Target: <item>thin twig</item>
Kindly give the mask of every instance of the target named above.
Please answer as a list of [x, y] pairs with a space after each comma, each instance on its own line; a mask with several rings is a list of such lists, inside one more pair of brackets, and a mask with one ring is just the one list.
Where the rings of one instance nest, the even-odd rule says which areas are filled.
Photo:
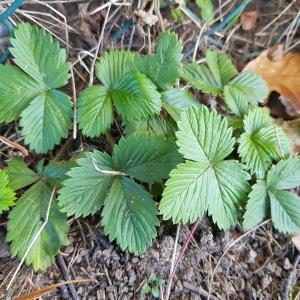
[[97, 46], [93, 61], [91, 67], [90, 71], [90, 75], [89, 86], [91, 86], [93, 85], [94, 75], [94, 70], [97, 58], [99, 51], [104, 35], [104, 33], [108, 18], [112, 4], [110, 1], [108, 7], [104, 22], [102, 28], [101, 33]]
[[99, 168], [97, 164], [97, 162], [94, 156], [95, 155], [91, 155], [94, 168], [99, 172], [100, 172], [108, 176], [126, 176], [127, 174], [123, 172], [119, 171], [109, 170], [104, 170]]
[[[194, 224], [192, 228], [190, 233], [186, 239], [182, 247], [179, 255], [177, 259], [176, 260], [174, 267], [170, 276], [168, 280], [166, 291], [171, 290], [172, 282], [174, 277], [176, 273], [177, 268], [183, 257], [192, 238], [197, 228], [201, 221], [199, 217], [196, 222]], [[169, 295], [166, 295], [165, 300], [167, 300], [169, 299]]]

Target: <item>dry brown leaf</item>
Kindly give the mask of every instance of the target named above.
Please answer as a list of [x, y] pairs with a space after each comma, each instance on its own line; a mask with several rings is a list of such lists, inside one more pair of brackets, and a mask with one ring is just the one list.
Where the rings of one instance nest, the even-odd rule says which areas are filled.
[[249, 31], [255, 28], [258, 16], [257, 11], [247, 11], [249, 12], [244, 12], [241, 16], [241, 21], [242, 29], [245, 31]]
[[292, 240], [294, 244], [298, 251], [300, 251], [300, 232], [297, 233], [292, 236]]
[[290, 104], [298, 114], [300, 111], [300, 53], [290, 53], [286, 54], [280, 59], [278, 59], [278, 54], [274, 61], [270, 60], [270, 54], [274, 56], [274, 49], [272, 48], [263, 52], [255, 59], [248, 63], [244, 70], [250, 70], [255, 72], [261, 76], [266, 82], [269, 88], [269, 92], [275, 91], [283, 96], [287, 98]]
[[27, 294], [13, 298], [13, 300], [31, 300], [36, 299], [46, 294], [47, 293], [51, 292], [57, 288], [63, 285], [78, 283], [95, 282], [95, 279], [80, 279], [78, 280], [72, 280], [63, 282], [56, 284], [43, 288], [37, 290]]

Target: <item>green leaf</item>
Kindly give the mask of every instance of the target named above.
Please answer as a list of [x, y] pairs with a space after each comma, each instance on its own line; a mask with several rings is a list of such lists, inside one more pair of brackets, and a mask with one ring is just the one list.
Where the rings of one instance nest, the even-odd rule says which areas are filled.
[[268, 186], [272, 186], [273, 188], [280, 189], [289, 189], [298, 187], [300, 184], [300, 157], [297, 157], [293, 159], [284, 160], [280, 161], [276, 166], [277, 167], [272, 167], [268, 174], [267, 181]]
[[182, 57], [182, 46], [181, 42], [178, 38], [177, 34], [172, 32], [167, 31], [161, 34], [158, 39], [155, 55], [140, 56], [136, 56], [134, 62], [131, 66], [131, 70], [137, 71], [144, 74], [155, 83], [158, 87], [162, 89], [166, 89], [175, 84], [181, 73], [181, 68], [180, 64]]
[[0, 65], [0, 122], [10, 122], [18, 119], [22, 111], [29, 105], [30, 101], [40, 94], [44, 89], [42, 85], [36, 82], [32, 79], [26, 74], [17, 68], [11, 65]]
[[252, 187], [252, 191], [249, 195], [249, 199], [246, 207], [246, 211], [243, 217], [244, 221], [243, 222], [243, 226], [245, 230], [249, 230], [256, 226], [260, 223], [267, 217], [269, 210], [270, 204], [269, 206], [269, 201], [266, 183], [262, 180], [260, 180]]
[[151, 290], [151, 292], [153, 296], [153, 297], [158, 298], [159, 298], [160, 293], [158, 287], [153, 287]]
[[30, 148], [34, 150], [38, 153], [45, 153], [52, 149], [55, 145], [60, 143], [61, 138], [66, 138], [68, 134], [68, 131], [71, 126], [72, 104], [69, 97], [65, 94], [56, 90], [51, 90], [46, 93], [40, 95], [35, 98], [26, 109], [22, 112], [20, 125], [22, 126], [22, 133], [25, 138], [25, 143], [30, 145]]
[[185, 110], [190, 107], [198, 107], [199, 103], [195, 100], [192, 94], [188, 91], [174, 88], [162, 93], [162, 105], [175, 121], [179, 121], [181, 112]]
[[39, 176], [29, 168], [27, 166], [24, 162], [22, 158], [18, 157], [13, 157], [12, 159], [7, 162], [8, 166], [5, 170], [8, 176], [10, 184], [10, 187], [16, 191], [17, 190], [32, 184], [39, 180]]
[[176, 129], [177, 129], [176, 124], [172, 119], [166, 119], [168, 120], [163, 119], [158, 116], [155, 116], [148, 119], [144, 119], [135, 121], [128, 121], [124, 120], [122, 124], [124, 127], [125, 125], [124, 132], [126, 136], [128, 136], [132, 134], [144, 135], [149, 136], [156, 136], [160, 135], [161, 136], [174, 137]]
[[77, 160], [78, 167], [73, 168], [66, 174], [70, 177], [63, 182], [64, 187], [59, 190], [60, 195], [58, 199], [61, 210], [67, 213], [68, 216], [75, 215], [76, 218], [82, 216], [84, 217], [90, 214], [95, 214], [103, 205], [108, 190], [112, 183], [113, 178], [105, 173], [99, 171], [95, 168], [108, 171], [113, 170], [111, 158], [106, 154], [95, 150], [93, 153], [87, 153], [85, 158], [81, 158]]
[[15, 202], [15, 192], [11, 189], [8, 178], [7, 174], [4, 171], [0, 170], [0, 214], [1, 216], [2, 212], [9, 209], [9, 207], [13, 206]]
[[236, 77], [230, 81], [224, 91], [225, 98], [225, 102], [232, 111], [239, 116], [243, 116], [247, 111], [250, 104], [255, 106], [260, 103], [267, 97], [268, 93], [268, 88], [265, 82], [254, 72], [247, 71], [241, 73]]
[[233, 113], [239, 117], [244, 117], [248, 112], [250, 107], [248, 102], [243, 93], [242, 93], [237, 89], [234, 87], [229, 86], [225, 86], [224, 91], [224, 98], [225, 102], [229, 108]]
[[121, 50], [112, 50], [112, 51], [105, 53], [99, 60], [96, 65], [96, 74], [98, 78], [107, 88], [111, 88], [117, 84], [123, 77], [128, 70], [129, 64], [133, 61], [136, 56], [137, 55], [133, 52]]
[[10, 39], [11, 45], [10, 51], [14, 57], [14, 62], [26, 73], [37, 82], [44, 85], [44, 87], [53, 88], [58, 88], [64, 86], [67, 82], [69, 78], [69, 63], [66, 62], [66, 53], [65, 49], [60, 49], [59, 42], [53, 42], [52, 36], [44, 30], [36, 26], [31, 25], [28, 23], [21, 23], [14, 31], [14, 38]]
[[150, 136], [132, 135], [127, 138], [122, 138], [117, 146], [115, 146], [112, 158], [114, 164], [114, 168], [119, 171], [124, 172], [128, 175], [132, 176], [141, 181], [149, 183], [159, 182], [163, 179], [168, 178], [169, 173], [182, 159], [181, 155], [177, 152], [177, 147], [173, 139], [167, 139], [161, 136]]
[[144, 295], [150, 292], [151, 291], [151, 287], [146, 283], [147, 284], [144, 284], [142, 288], [140, 290], [141, 295]]
[[210, 112], [203, 104], [198, 108], [190, 108], [181, 114], [181, 121], [178, 122], [178, 126], [179, 130], [176, 134], [178, 140], [177, 143], [179, 147], [179, 152], [187, 159], [202, 162], [207, 162], [220, 161], [226, 157], [232, 152], [235, 141], [232, 135], [232, 129], [228, 127], [227, 120], [221, 118], [221, 116], [214, 111]]
[[116, 239], [122, 250], [128, 249], [131, 252], [138, 254], [144, 252], [147, 246], [151, 244], [152, 239], [155, 237], [156, 233], [155, 227], [159, 225], [159, 222], [156, 216], [157, 212], [156, 206], [149, 193], [145, 191], [142, 187], [129, 178], [124, 177], [120, 178], [116, 178], [105, 200], [104, 208], [102, 212], [102, 224], [104, 227], [105, 233], [109, 235], [110, 242]]
[[207, 50], [206, 53], [206, 59], [209, 69], [216, 81], [217, 81], [219, 86], [223, 86], [227, 84], [229, 80], [238, 75], [238, 71], [232, 63], [228, 56], [221, 52], [213, 50]]
[[113, 90], [111, 91], [111, 95], [114, 103], [118, 111], [122, 116], [124, 118], [130, 120], [137, 120], [150, 117], [154, 115], [159, 113], [161, 109], [161, 98], [160, 94], [156, 89], [155, 85], [144, 75], [140, 73], [128, 73], [121, 79], [119, 83], [115, 85]]
[[184, 70], [183, 79], [192, 84], [196, 88], [200, 89], [207, 93], [210, 93], [216, 96], [222, 96], [223, 92], [224, 85], [226, 85], [230, 79], [237, 75], [237, 71], [229, 58], [224, 54], [218, 51], [208, 50], [206, 54], [207, 65], [203, 64], [199, 64], [193, 63], [185, 65]]
[[40, 163], [37, 168], [38, 172], [38, 173], [49, 185], [58, 187], [62, 186], [63, 181], [67, 179], [68, 178], [67, 173], [72, 167], [76, 167], [77, 165], [75, 160], [69, 160], [71, 161], [64, 162], [62, 163], [50, 161], [48, 165], [47, 166], [43, 166], [43, 160], [41, 165]]
[[196, 0], [197, 7], [198, 6], [201, 10], [201, 16], [205, 22], [206, 21], [209, 25], [210, 24], [213, 22], [214, 13], [213, 15], [213, 9], [214, 9], [213, 5], [212, 0]]
[[[25, 254], [30, 245], [35, 238], [46, 219], [48, 207], [52, 192], [45, 184], [39, 181], [23, 194], [9, 215], [7, 241], [11, 243], [11, 253], [21, 259]], [[48, 222], [34, 243], [25, 260], [27, 264], [32, 264], [35, 270], [45, 270], [54, 261], [54, 257], [58, 252], [61, 246], [68, 244], [67, 236], [68, 224], [65, 215], [60, 212], [57, 207], [55, 197], [51, 204]]]
[[247, 181], [249, 177], [248, 173], [243, 170], [243, 166], [236, 161], [232, 160], [223, 160], [233, 151], [234, 139], [232, 136], [232, 130], [228, 128], [226, 119], [222, 119], [215, 111], [209, 112], [205, 105], [198, 108], [190, 108], [181, 114], [181, 120], [178, 124], [179, 130], [177, 134], [179, 150], [185, 158], [193, 160], [178, 165], [170, 174], [170, 178], [167, 182], [160, 205], [160, 211], [163, 215], [164, 219], [172, 218], [174, 223], [184, 222], [182, 223], [193, 222], [199, 217], [202, 217], [207, 210], [212, 217], [214, 222], [222, 229], [226, 229], [236, 224], [239, 211], [239, 207], [244, 205], [249, 188]]
[[80, 95], [78, 99], [78, 117], [79, 127], [82, 131], [84, 135], [91, 137], [99, 136], [107, 131], [111, 126], [113, 122], [112, 102], [106, 87], [98, 85], [94, 85], [84, 90]]
[[269, 206], [271, 209], [271, 216], [274, 227], [282, 233], [294, 233], [300, 231], [300, 197], [293, 193], [286, 191], [285, 189], [295, 188], [300, 186], [300, 158], [296, 157], [281, 161], [275, 165], [274, 164], [269, 172], [268, 171], [266, 182], [259, 182], [253, 187], [253, 191], [251, 192], [246, 212], [244, 216], [244, 229], [250, 229], [259, 223], [268, 214], [269, 216]]
[[285, 157], [289, 156], [289, 149], [288, 140], [282, 129], [274, 125], [267, 109], [255, 108], [244, 118], [244, 129], [245, 131], [241, 136], [239, 140], [239, 146], [238, 151], [242, 161], [246, 163], [248, 169], [260, 179], [264, 178], [267, 171], [271, 166], [273, 161], [277, 161]]
[[185, 65], [184, 66], [182, 78], [189, 83], [194, 87], [203, 91], [203, 92], [211, 94], [216, 96], [220, 96], [222, 95], [223, 87], [219, 84], [210, 71], [207, 66], [203, 64], [190, 63]]

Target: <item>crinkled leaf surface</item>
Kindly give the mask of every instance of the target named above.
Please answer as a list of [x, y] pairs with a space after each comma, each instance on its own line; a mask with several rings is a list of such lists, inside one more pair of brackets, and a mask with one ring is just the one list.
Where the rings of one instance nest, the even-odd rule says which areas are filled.
[[67, 95], [57, 90], [51, 90], [46, 93], [41, 94], [34, 99], [26, 109], [22, 112], [20, 124], [22, 127], [22, 133], [25, 138], [25, 143], [30, 145], [30, 148], [39, 153], [45, 153], [50, 149], [52, 149], [55, 145], [60, 143], [61, 138], [66, 138], [68, 134], [68, 131], [71, 126], [72, 103]]
[[273, 161], [277, 161], [290, 155], [290, 147], [288, 139], [281, 128], [273, 124], [272, 120], [267, 109], [256, 108], [248, 113], [244, 120], [244, 129], [245, 131], [241, 136], [239, 140], [239, 145], [238, 152], [242, 159], [246, 164], [251, 173], [256, 175], [258, 178], [263, 179], [267, 171], [271, 166]]
[[113, 122], [113, 118], [112, 103], [111, 98], [106, 87], [98, 85], [93, 86], [89, 87], [83, 91], [78, 99], [78, 118], [79, 126], [82, 131], [86, 136], [95, 137], [100, 135], [108, 130], [111, 126]]
[[127, 51], [121, 50], [112, 50], [112, 51], [105, 53], [99, 60], [96, 65], [96, 74], [98, 78], [107, 88], [111, 88], [121, 80], [128, 70], [129, 65], [134, 59], [136, 55], [134, 52]]
[[242, 116], [247, 113], [250, 105], [256, 105], [261, 102], [267, 97], [268, 93], [268, 89], [266, 83], [256, 74], [253, 72], [247, 71], [239, 74], [238, 76], [231, 80], [225, 88], [224, 91], [225, 102], [232, 111], [239, 116]]
[[131, 252], [138, 254], [144, 252], [146, 248], [151, 242], [156, 233], [155, 227], [159, 225], [159, 222], [157, 216], [157, 209], [151, 195], [131, 179], [125, 177], [121, 178], [115, 178], [115, 179], [105, 201], [102, 213], [102, 224], [104, 227], [105, 233], [109, 235], [110, 241], [116, 239], [122, 250], [128, 249]]
[[168, 178], [169, 173], [182, 159], [181, 155], [178, 153], [176, 144], [173, 139], [167, 139], [162, 136], [152, 136], [132, 135], [127, 138], [122, 138], [117, 146], [115, 146], [112, 158], [115, 169], [126, 173], [127, 175], [132, 176], [141, 181], [150, 183], [159, 182], [163, 179]]
[[61, 49], [58, 42], [53, 42], [52, 36], [44, 30], [36, 26], [31, 25], [28, 23], [20, 23], [14, 31], [14, 38], [11, 39], [11, 46], [10, 51], [14, 57], [14, 62], [34, 80], [48, 88], [58, 88], [64, 86], [67, 82], [69, 78], [69, 65], [66, 61], [66, 53], [65, 49]]
[[136, 56], [134, 62], [131, 66], [132, 70], [140, 72], [146, 75], [150, 79], [161, 89], [166, 89], [173, 85], [179, 77], [181, 73], [181, 67], [180, 63], [182, 58], [182, 46], [181, 42], [176, 34], [168, 31], [163, 33], [159, 36], [157, 44], [156, 51], [154, 55], [140, 56]]
[[14, 206], [15, 198], [15, 193], [10, 186], [7, 174], [2, 170], [0, 170], [0, 214], [4, 211], [9, 209], [13, 204]]
[[200, 103], [198, 103], [190, 92], [186, 90], [183, 90], [175, 88], [162, 93], [162, 105], [175, 121], [179, 121], [181, 112], [185, 110], [190, 107], [198, 107]]
[[34, 183], [39, 180], [39, 176], [33, 171], [29, 168], [27, 166], [24, 162], [22, 158], [18, 157], [13, 157], [12, 159], [7, 162], [8, 166], [5, 170], [7, 174], [9, 179], [10, 185], [14, 190], [17, 190], [27, 186]]
[[21, 116], [22, 135], [25, 135], [25, 143], [29, 144], [31, 149], [43, 154], [60, 142], [61, 138], [66, 137], [71, 126], [71, 108], [72, 104], [68, 96], [54, 89], [61, 87], [67, 83], [69, 78], [69, 65], [66, 61], [66, 51], [60, 48], [58, 43], [53, 41], [51, 35], [38, 27], [25, 23], [20, 23], [14, 31], [14, 38], [11, 39], [11, 46], [10, 50], [14, 57], [14, 60], [17, 66], [0, 66], [1, 81], [0, 88], [0, 121], [8, 122], [17, 119]]
[[287, 189], [300, 187], [300, 158], [296, 157], [281, 161], [275, 165], [274, 164], [269, 172], [268, 172], [266, 181], [260, 181], [252, 187], [252, 192], [250, 193], [246, 211], [244, 215], [244, 227], [246, 230], [250, 229], [261, 222], [266, 216], [271, 215], [272, 223], [277, 230], [283, 233], [294, 233], [300, 231], [300, 197], [293, 193], [285, 190]]
[[40, 181], [35, 184], [23, 194], [9, 215], [7, 241], [11, 243], [11, 252], [21, 260], [32, 242], [37, 235], [37, 238], [25, 259], [27, 264], [32, 264], [35, 270], [45, 270], [54, 261], [54, 257], [58, 252], [61, 246], [68, 244], [67, 236], [68, 224], [65, 215], [58, 210], [55, 198], [52, 201], [48, 221], [40, 234], [38, 235], [39, 231], [46, 219], [49, 202], [51, 198], [52, 190], [46, 185]]
[[127, 73], [114, 87], [114, 88], [111, 92], [112, 99], [118, 111], [122, 116], [124, 118], [130, 120], [137, 120], [150, 117], [154, 115], [159, 113], [161, 109], [161, 98], [160, 94], [157, 90], [155, 85], [145, 75], [141, 73]]
[[179, 150], [187, 160], [184, 164], [179, 164], [170, 174], [170, 178], [167, 182], [160, 205], [160, 211], [163, 215], [164, 219], [172, 218], [173, 222], [194, 222], [198, 217], [202, 217], [207, 210], [212, 217], [214, 222], [222, 229], [226, 229], [236, 224], [239, 206], [244, 205], [249, 187], [248, 181], [249, 175], [237, 161], [231, 160], [223, 160], [233, 151], [234, 139], [232, 136], [232, 130], [228, 127], [226, 119], [222, 119], [215, 111], [209, 112], [207, 108], [203, 105], [199, 108], [191, 108], [181, 113], [181, 119], [178, 123], [179, 130], [177, 135]]
[[95, 150], [93, 153], [87, 153], [85, 158], [81, 158], [77, 160], [78, 166], [71, 169], [67, 174], [70, 177], [64, 181], [63, 186], [59, 191], [60, 195], [58, 199], [61, 210], [69, 215], [67, 216], [74, 215], [76, 217], [85, 216], [96, 213], [103, 206], [104, 200], [114, 178], [96, 169], [104, 170], [108, 171], [113, 169], [112, 161], [109, 155]]

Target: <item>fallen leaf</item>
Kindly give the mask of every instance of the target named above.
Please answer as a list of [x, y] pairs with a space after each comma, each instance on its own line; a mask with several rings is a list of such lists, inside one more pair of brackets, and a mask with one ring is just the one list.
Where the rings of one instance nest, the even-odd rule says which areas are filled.
[[297, 233], [292, 236], [292, 240], [294, 244], [298, 251], [300, 251], [300, 232]]
[[78, 280], [72, 280], [63, 282], [56, 284], [43, 288], [37, 290], [30, 293], [13, 298], [13, 300], [31, 300], [36, 299], [46, 294], [47, 293], [51, 292], [57, 288], [63, 285], [78, 283], [84, 283], [91, 282], [95, 282], [95, 279], [80, 279]]
[[[300, 53], [288, 53], [282, 56], [280, 60], [280, 53], [277, 45], [277, 49], [279, 52], [274, 54], [274, 48], [270, 49], [263, 52], [255, 59], [248, 63], [244, 69], [253, 71], [261, 76], [266, 82], [269, 88], [269, 92], [275, 91], [285, 97], [293, 108], [299, 115], [300, 111]], [[270, 58], [270, 56], [277, 57], [273, 62]]]
[[249, 31], [255, 28], [258, 16], [258, 15], [257, 11], [248, 11], [243, 13], [242, 13], [241, 17], [241, 21], [242, 29], [245, 31]]

